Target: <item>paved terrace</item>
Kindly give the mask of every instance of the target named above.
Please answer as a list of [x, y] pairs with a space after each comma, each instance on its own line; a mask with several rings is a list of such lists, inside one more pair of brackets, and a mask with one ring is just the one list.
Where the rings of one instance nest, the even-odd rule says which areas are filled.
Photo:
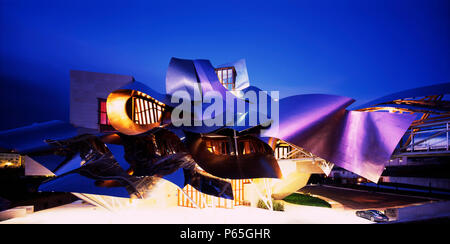
[[368, 224], [373, 222], [355, 216], [355, 212], [348, 210], [293, 205], [286, 203], [284, 212], [279, 212], [243, 206], [227, 209], [212, 208], [206, 209], [195, 209], [183, 207], [174, 207], [162, 209], [149, 208], [143, 209], [125, 209], [114, 213], [106, 210], [77, 200], [76, 202], [58, 207], [40, 211], [18, 218], [7, 220], [0, 223], [5, 224], [96, 224], [117, 224], [121, 223], [130, 224]]
[[427, 198], [410, 196], [401, 195], [388, 193], [376, 192], [329, 186], [313, 185], [308, 185], [299, 190], [300, 193], [307, 193], [323, 199], [329, 202], [333, 207], [342, 208], [348, 210], [355, 210], [376, 209], [383, 210], [387, 208], [403, 207], [408, 206], [427, 203], [431, 202], [431, 200]]

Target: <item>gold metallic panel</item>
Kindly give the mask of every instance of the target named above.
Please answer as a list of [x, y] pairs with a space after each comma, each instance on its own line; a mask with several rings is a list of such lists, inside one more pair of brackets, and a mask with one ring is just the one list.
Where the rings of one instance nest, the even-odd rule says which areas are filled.
[[135, 123], [129, 115], [131, 111], [127, 111], [127, 102], [131, 101], [135, 91], [131, 90], [116, 90], [109, 95], [107, 99], [107, 111], [108, 117], [112, 126], [118, 131], [124, 134], [129, 135], [135, 135], [143, 133], [147, 131], [160, 125], [160, 119], [154, 123], [141, 123], [139, 124]]

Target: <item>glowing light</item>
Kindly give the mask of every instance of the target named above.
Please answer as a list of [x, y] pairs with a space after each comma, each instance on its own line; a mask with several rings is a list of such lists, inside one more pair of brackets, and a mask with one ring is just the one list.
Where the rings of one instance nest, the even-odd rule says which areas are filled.
[[69, 224], [73, 223], [78, 224], [116, 224], [120, 223], [129, 224], [285, 224], [289, 223], [308, 224], [371, 224], [371, 221], [356, 216], [353, 210], [347, 210], [305, 206], [286, 204], [284, 212], [266, 210], [252, 207], [238, 206], [232, 209], [216, 208], [197, 209], [182, 207], [158, 208], [148, 208], [136, 207], [122, 210], [115, 212], [111, 212], [79, 201], [74, 203], [50, 209], [40, 211], [18, 218], [12, 219], [2, 222], [6, 224]]

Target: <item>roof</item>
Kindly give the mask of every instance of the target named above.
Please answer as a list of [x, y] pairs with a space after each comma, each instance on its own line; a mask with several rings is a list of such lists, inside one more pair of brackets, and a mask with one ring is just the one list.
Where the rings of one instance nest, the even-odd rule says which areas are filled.
[[[421, 99], [422, 102], [412, 102], [413, 100], [417, 100], [416, 98], [428, 97], [433, 96], [441, 96], [445, 95], [450, 94], [450, 83], [444, 83], [440, 84], [415, 88], [402, 91], [387, 95], [369, 102], [360, 106], [356, 106], [353, 110], [364, 110], [371, 107], [376, 107], [382, 105], [382, 107], [394, 107], [406, 109], [409, 109], [413, 111], [428, 110], [436, 112], [446, 112], [450, 111], [450, 103], [446, 101], [428, 101], [424, 99]], [[397, 100], [404, 100], [400, 101]]]

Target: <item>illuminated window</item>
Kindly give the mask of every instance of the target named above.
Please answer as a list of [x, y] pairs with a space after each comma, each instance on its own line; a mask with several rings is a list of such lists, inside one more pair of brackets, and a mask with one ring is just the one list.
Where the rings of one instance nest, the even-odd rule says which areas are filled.
[[250, 136], [245, 136], [238, 138], [237, 143], [238, 141], [238, 153], [241, 155], [249, 154], [254, 153], [261, 153], [265, 154], [268, 153], [272, 154], [272, 150], [261, 141], [257, 139]]
[[[267, 153], [272, 150], [264, 146], [264, 143], [254, 138], [250, 137], [241, 137], [237, 139], [237, 150], [239, 155], [249, 154], [254, 153]], [[227, 155], [234, 154], [233, 146], [230, 145], [230, 140], [231, 138], [209, 138], [205, 136], [204, 138], [206, 148], [211, 152], [218, 155], [222, 154]], [[231, 144], [234, 144], [233, 141]]]
[[215, 71], [218, 76], [219, 80], [222, 84], [223, 86], [229, 90], [234, 90], [235, 88], [236, 71], [235, 71], [234, 67], [227, 67], [223, 68], [219, 68], [215, 69]]
[[[238, 206], [248, 204], [245, 200], [244, 185], [252, 182], [248, 179], [222, 179], [231, 183], [234, 199], [232, 200], [211, 196], [200, 192], [190, 185], [186, 185], [182, 190], [178, 189], [178, 205], [181, 206], [194, 208], [195, 207], [192, 201], [196, 203], [200, 208], [210, 207], [225, 208], [233, 208], [234, 206]], [[220, 138], [216, 137], [208, 137], [202, 137], [205, 142], [206, 148], [211, 152], [218, 155], [230, 155], [233, 147], [230, 143], [230, 137], [224, 136]], [[262, 142], [257, 141], [252, 138], [239, 138], [238, 143], [239, 153], [246, 154], [258, 152], [265, 152]]]
[[276, 159], [287, 159], [288, 155], [291, 151], [292, 150], [291, 146], [285, 143], [279, 143], [276, 147], [274, 151], [274, 155]]
[[164, 104], [157, 101], [148, 96], [138, 96], [133, 98], [133, 114], [134, 116], [133, 121], [137, 124], [143, 125], [148, 124], [152, 124], [160, 121], [162, 114], [164, 110]]
[[229, 148], [228, 141], [226, 140], [220, 139], [216, 139], [206, 138], [205, 141], [207, 149], [211, 152], [218, 155], [221, 154], [225, 154], [223, 155], [229, 154]]
[[18, 154], [4, 153], [0, 153], [0, 168], [20, 168], [22, 165], [22, 157]]
[[98, 98], [98, 122], [100, 131], [114, 131], [114, 128], [112, 127], [107, 115], [106, 104], [106, 99], [100, 98]]
[[247, 139], [243, 139], [245, 140], [240, 140], [238, 143], [239, 154], [248, 154], [252, 153], [263, 152], [262, 148], [259, 147], [262, 145], [257, 145], [259, 144], [255, 141]]
[[211, 207], [222, 208], [227, 208], [231, 209], [235, 206], [245, 205], [244, 190], [244, 185], [250, 183], [250, 180], [246, 179], [242, 179], [234, 180], [224, 179], [231, 183], [233, 192], [234, 200], [226, 199], [213, 196], [202, 193], [198, 191], [193, 187], [188, 184], [183, 189], [184, 193], [189, 196], [187, 197], [183, 194], [179, 188], [178, 191], [178, 206], [190, 207], [193, 208], [195, 207], [192, 201], [193, 201], [201, 208]]

